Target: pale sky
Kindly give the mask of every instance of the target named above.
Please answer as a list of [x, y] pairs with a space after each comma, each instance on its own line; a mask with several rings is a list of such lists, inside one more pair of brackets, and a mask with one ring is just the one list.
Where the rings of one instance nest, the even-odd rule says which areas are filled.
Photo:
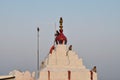
[[90, 69], [95, 65], [97, 66], [98, 78], [100, 80], [120, 80], [120, 75], [119, 77], [120, 71], [120, 37], [120, 0], [65, 0], [28, 0], [0, 0], [0, 75], [4, 75], [15, 69], [23, 71], [28, 70], [32, 71], [31, 72], [36, 70], [36, 60], [37, 46], [36, 48], [37, 42], [37, 37], [36, 39], [37, 33], [36, 28], [40, 26], [40, 61], [41, 61], [45, 58], [49, 51], [49, 50], [53, 43], [54, 37], [55, 27], [55, 22], [58, 30], [59, 27], [59, 17], [63, 17], [64, 34], [67, 36], [68, 40], [68, 45], [72, 44], [73, 45], [73, 49], [79, 56], [79, 57], [83, 59], [83, 62], [86, 67]]

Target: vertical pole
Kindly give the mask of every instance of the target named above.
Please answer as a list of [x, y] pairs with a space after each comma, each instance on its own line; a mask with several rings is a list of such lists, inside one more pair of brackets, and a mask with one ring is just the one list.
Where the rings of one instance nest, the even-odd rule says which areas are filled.
[[54, 47], [55, 45], [55, 41], [56, 35], [55, 37], [56, 31], [56, 24], [55, 22], [55, 27], [54, 38]]
[[37, 80], [39, 77], [39, 26], [37, 29]]
[[[55, 35], [54, 39], [54, 47], [55, 47], [54, 50], [56, 50], [56, 44], [55, 46], [56, 41], [55, 42], [56, 37], [57, 36], [55, 36], [57, 30], [56, 29], [56, 22], [55, 25], [55, 30], [54, 37]], [[56, 65], [57, 63], [57, 54], [56, 56]]]

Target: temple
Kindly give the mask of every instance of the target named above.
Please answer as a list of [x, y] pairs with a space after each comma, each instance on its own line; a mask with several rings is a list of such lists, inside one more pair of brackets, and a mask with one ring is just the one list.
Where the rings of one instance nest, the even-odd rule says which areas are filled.
[[[35, 78], [37, 74], [35, 74], [35, 72], [30, 73], [29, 71], [22, 72], [18, 70], [15, 70], [9, 73], [9, 75], [4, 76], [0, 76], [0, 80], [97, 80], [97, 73], [96, 66], [94, 66], [92, 70], [87, 69], [83, 63], [82, 58], [79, 58], [78, 54], [74, 51], [72, 49], [73, 46], [71, 45], [67, 45], [67, 37], [64, 35], [63, 30], [63, 20], [61, 16], [59, 23], [60, 23], [59, 30], [56, 31], [54, 44], [53, 45], [50, 49], [49, 53], [47, 57], [44, 61], [43, 60], [40, 66], [40, 72], [38, 69], [39, 77], [37, 78]], [[39, 31], [39, 28], [36, 29]]]
[[59, 23], [60, 23], [59, 30], [56, 31], [55, 38], [55, 44], [53, 44], [53, 45], [50, 49], [49, 54], [41, 64], [40, 67], [41, 69], [40, 70], [39, 79], [37, 80], [97, 80], [97, 75], [96, 66], [94, 66], [92, 70], [87, 69], [83, 63], [82, 58], [79, 58], [78, 54], [74, 51], [72, 49], [72, 45], [67, 45], [67, 37], [64, 35], [63, 30], [63, 20], [61, 16]]

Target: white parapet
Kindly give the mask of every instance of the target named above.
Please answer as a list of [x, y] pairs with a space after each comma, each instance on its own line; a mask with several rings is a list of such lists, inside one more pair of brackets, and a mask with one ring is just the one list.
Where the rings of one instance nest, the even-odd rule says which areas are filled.
[[13, 71], [8, 74], [11, 75], [15, 76], [15, 79], [13, 80], [35, 80], [35, 72], [32, 73], [32, 74], [28, 71], [23, 72], [16, 70]]

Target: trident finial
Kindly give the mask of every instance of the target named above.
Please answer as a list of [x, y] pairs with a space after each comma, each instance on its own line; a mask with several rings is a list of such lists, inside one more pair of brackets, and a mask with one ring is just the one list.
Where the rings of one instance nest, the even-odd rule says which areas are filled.
[[59, 20], [60, 25], [59, 28], [62, 29], [64, 27], [62, 26], [63, 20], [61, 16], [60, 18], [60, 22]]

